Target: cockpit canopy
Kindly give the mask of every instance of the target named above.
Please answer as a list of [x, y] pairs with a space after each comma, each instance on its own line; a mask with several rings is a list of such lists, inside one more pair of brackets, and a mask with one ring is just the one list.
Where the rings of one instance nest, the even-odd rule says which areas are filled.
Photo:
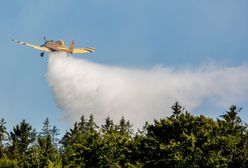
[[64, 41], [63, 40], [59, 40], [55, 43], [58, 43], [60, 45], [64, 45]]

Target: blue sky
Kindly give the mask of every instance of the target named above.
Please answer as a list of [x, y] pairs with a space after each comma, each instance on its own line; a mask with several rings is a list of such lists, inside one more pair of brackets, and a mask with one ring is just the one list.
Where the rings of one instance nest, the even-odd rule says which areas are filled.
[[[173, 68], [184, 67], [196, 68], [211, 62], [220, 66], [234, 67], [247, 64], [248, 58], [248, 2], [244, 0], [233, 1], [229, 0], [214, 1], [184, 0], [173, 1], [161, 0], [152, 1], [142, 0], [128, 0], [124, 1], [112, 0], [71, 1], [61, 0], [45, 0], [35, 1], [28, 0], [24, 1], [5, 1], [1, 3], [0, 18], [1, 22], [0, 31], [1, 35], [0, 44], [1, 52], [0, 73], [1, 77], [0, 88], [0, 114], [8, 123], [9, 130], [23, 119], [33, 124], [38, 130], [47, 116], [54, 125], [64, 131], [70, 125], [63, 120], [63, 112], [56, 105], [51, 94], [51, 90], [48, 85], [45, 76], [47, 69], [47, 57], [39, 58], [39, 51], [14, 44], [10, 39], [14, 38], [36, 44], [42, 44], [44, 35], [49, 39], [64, 39], [67, 44], [74, 38], [77, 47], [94, 47], [98, 50], [92, 54], [80, 55], [95, 63], [110, 65], [145, 69], [160, 65]], [[217, 118], [225, 109], [219, 107], [211, 106], [206, 102], [195, 111]], [[244, 120], [248, 121], [246, 112], [248, 107], [246, 100], [237, 105], [244, 107], [241, 116]]]

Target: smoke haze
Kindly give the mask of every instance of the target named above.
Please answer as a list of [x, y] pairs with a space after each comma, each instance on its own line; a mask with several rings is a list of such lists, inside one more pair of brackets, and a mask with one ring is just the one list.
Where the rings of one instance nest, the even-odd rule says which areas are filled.
[[171, 114], [171, 106], [177, 101], [187, 109], [192, 110], [200, 106], [206, 99], [215, 105], [227, 107], [234, 104], [248, 100], [248, 66], [244, 65], [238, 67], [226, 68], [221, 68], [214, 66], [207, 66], [194, 70], [186, 68], [178, 70], [174, 70], [170, 68], [162, 67], [157, 67], [146, 70], [131, 69], [102, 65], [73, 57], [68, 57], [62, 53], [52, 53], [49, 55], [47, 77], [49, 85], [52, 89], [54, 98], [58, 106], [65, 112], [65, 116], [71, 123], [79, 120], [82, 115], [88, 116], [93, 114], [97, 123], [102, 124], [107, 116], [108, 116], [116, 122], [123, 116], [134, 124], [134, 127], [142, 127], [145, 121], [150, 121], [154, 119], [166, 116]]

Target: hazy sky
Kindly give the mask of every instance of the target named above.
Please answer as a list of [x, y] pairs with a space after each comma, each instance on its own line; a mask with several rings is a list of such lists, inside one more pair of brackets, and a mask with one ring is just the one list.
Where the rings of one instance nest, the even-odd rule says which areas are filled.
[[[64, 113], [55, 104], [45, 76], [47, 69], [47, 56], [43, 58], [39, 57], [39, 51], [15, 44], [11, 40], [12, 38], [36, 44], [42, 44], [44, 35], [49, 39], [64, 39], [67, 44], [74, 38], [77, 47], [94, 47], [98, 50], [94, 53], [75, 56], [85, 58], [89, 61], [101, 65], [140, 69], [148, 69], [159, 66], [173, 69], [196, 70], [207, 65], [215, 65], [218, 69], [247, 66], [248, 62], [248, 0], [221, 0], [217, 1], [181, 0], [176, 1], [158, 0], [154, 1], [142, 0], [128, 0], [124, 1], [112, 0], [97, 0], [85, 1], [79, 0], [71, 1], [61, 0], [19, 1], [5, 1], [1, 3], [0, 18], [1, 22], [0, 31], [1, 35], [0, 42], [1, 53], [0, 70], [1, 79], [0, 86], [0, 116], [6, 119], [9, 129], [24, 119], [39, 129], [47, 116], [51, 122], [64, 131], [70, 126], [63, 118]], [[206, 100], [198, 107], [193, 110], [194, 113], [217, 117], [223, 113], [228, 107], [217, 106], [214, 102]], [[240, 115], [247, 123], [248, 98], [244, 98], [233, 103], [245, 108]], [[241, 73], [242, 80], [247, 79], [246, 72]]]

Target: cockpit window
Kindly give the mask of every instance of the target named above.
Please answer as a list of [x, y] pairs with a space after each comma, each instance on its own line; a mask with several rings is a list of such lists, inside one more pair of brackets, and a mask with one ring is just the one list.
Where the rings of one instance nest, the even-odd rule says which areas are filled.
[[64, 44], [63, 40], [57, 40], [56, 43], [60, 45], [64, 45]]

